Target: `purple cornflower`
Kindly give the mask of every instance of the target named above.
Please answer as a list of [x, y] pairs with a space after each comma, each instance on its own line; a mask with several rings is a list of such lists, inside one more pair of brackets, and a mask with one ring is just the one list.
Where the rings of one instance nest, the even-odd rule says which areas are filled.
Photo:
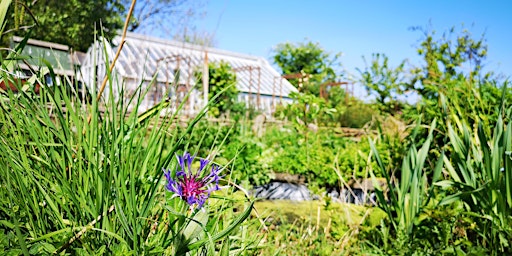
[[210, 172], [206, 175], [202, 174], [204, 170], [209, 163], [209, 160], [205, 159], [200, 159], [200, 167], [194, 174], [191, 169], [192, 163], [195, 157], [186, 152], [183, 156], [177, 156], [179, 166], [174, 179], [171, 176], [171, 171], [164, 169], [164, 173], [167, 180], [166, 189], [176, 194], [173, 197], [179, 197], [190, 205], [191, 209], [195, 204], [199, 210], [209, 197], [211, 192], [220, 189], [219, 184], [220, 177], [219, 174], [220, 171], [217, 165], [213, 164]]

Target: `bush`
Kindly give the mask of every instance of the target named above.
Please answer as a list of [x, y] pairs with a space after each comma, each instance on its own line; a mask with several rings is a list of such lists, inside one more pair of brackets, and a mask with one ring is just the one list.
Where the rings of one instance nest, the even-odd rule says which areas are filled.
[[358, 128], [362, 128], [372, 120], [374, 116], [376, 116], [378, 112], [374, 110], [372, 106], [361, 102], [353, 102], [347, 106], [345, 112], [339, 116], [339, 121], [340, 125], [344, 127]]

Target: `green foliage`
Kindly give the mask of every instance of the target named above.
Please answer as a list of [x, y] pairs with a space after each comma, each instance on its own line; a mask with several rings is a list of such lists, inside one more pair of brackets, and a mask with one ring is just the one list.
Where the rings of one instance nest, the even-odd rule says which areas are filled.
[[359, 100], [348, 95], [343, 88], [338, 85], [330, 85], [331, 82], [338, 82], [337, 79], [343, 75], [337, 68], [342, 66], [338, 59], [340, 54], [332, 55], [324, 51], [318, 43], [305, 42], [296, 44], [288, 43], [279, 44], [274, 50], [274, 62], [281, 68], [283, 75], [293, 75], [298, 77], [287, 78], [292, 84], [298, 88], [300, 93], [290, 95], [296, 101], [285, 108], [278, 109], [275, 113], [275, 116], [292, 120], [300, 120], [300, 123], [307, 124], [311, 123], [329, 126], [335, 126], [348, 124], [352, 127], [362, 127], [365, 121], [371, 120], [371, 114], [367, 111], [363, 111], [364, 114], [356, 117], [356, 121], [351, 121], [353, 113], [347, 109], [353, 106], [364, 108], [364, 104]]
[[[504, 123], [501, 113], [509, 121], [512, 109], [510, 108], [504, 113], [499, 111], [499, 117], [490, 136], [480, 122], [475, 126], [469, 126], [453, 112], [448, 127], [449, 143], [446, 154], [442, 153], [440, 158], [435, 165], [429, 175], [414, 167], [414, 164], [421, 164], [425, 160], [427, 146], [432, 140], [433, 136], [429, 135], [421, 150], [417, 152], [411, 148], [401, 168], [401, 176], [395, 184], [388, 182], [389, 191], [387, 196], [378, 189], [377, 193], [380, 207], [387, 213], [387, 218], [378, 229], [365, 231], [360, 238], [367, 241], [368, 246], [365, 250], [381, 254], [457, 255], [476, 254], [496, 255], [509, 254], [511, 246], [509, 242], [512, 236], [510, 213], [511, 204], [510, 168], [512, 161], [510, 156], [512, 136], [512, 125]], [[441, 178], [441, 168], [443, 168], [447, 179]], [[379, 163], [378, 152], [374, 149], [376, 159]]]
[[232, 123], [213, 122], [206, 120], [201, 120], [186, 139], [189, 146], [198, 152], [199, 155], [207, 155], [214, 152], [218, 155], [216, 160], [219, 164], [227, 166], [230, 178], [238, 184], [262, 185], [270, 180], [270, 172], [268, 165], [269, 157], [263, 157], [265, 144], [247, 129], [250, 123], [241, 121]]
[[262, 158], [263, 150], [263, 144], [256, 138], [247, 134], [242, 134], [230, 140], [230, 143], [223, 148], [223, 157], [227, 159], [233, 159], [231, 174], [231, 178], [240, 184], [262, 185], [268, 183], [270, 180], [270, 173], [267, 167], [266, 169]]
[[305, 88], [311, 85], [317, 89], [312, 89], [317, 91], [316, 95], [318, 96], [318, 86], [323, 82], [336, 80], [337, 76], [337, 66], [341, 66], [338, 60], [340, 53], [333, 56], [329, 53], [325, 52], [318, 43], [308, 42], [303, 42], [298, 44], [288, 43], [284, 43], [277, 45], [273, 51], [274, 53], [274, 63], [278, 65], [281, 69], [283, 74], [303, 74], [303, 78], [299, 79], [289, 79], [291, 83], [299, 89], [299, 91], [307, 91], [312, 90]]
[[0, 39], [2, 38], [5, 24], [7, 12], [11, 4], [11, 0], [7, 0], [5, 1], [1, 1], [0, 6]]
[[[386, 212], [388, 217], [377, 230], [370, 230], [367, 237], [370, 251], [386, 254], [424, 254], [428, 255], [505, 254], [510, 253], [510, 210], [508, 180], [506, 167], [511, 158], [507, 154], [509, 140], [509, 126], [503, 122], [511, 117], [502, 113], [503, 104], [510, 102], [512, 94], [505, 84], [501, 84], [487, 75], [480, 77], [481, 62], [487, 53], [483, 38], [475, 41], [466, 30], [451, 40], [448, 35], [436, 41], [433, 34], [427, 34], [418, 51], [425, 61], [425, 66], [412, 72], [417, 77], [407, 86], [416, 90], [422, 97], [415, 108], [406, 108], [402, 117], [411, 121], [416, 120], [422, 126], [437, 120], [436, 133], [416, 128], [408, 138], [410, 148], [400, 169], [395, 171], [397, 179], [396, 183], [388, 182], [388, 196], [378, 191], [379, 204]], [[422, 145], [422, 150], [416, 151], [416, 145]], [[431, 159], [438, 159], [434, 166]], [[440, 177], [443, 168], [444, 177]], [[378, 150], [374, 149], [376, 157]]]
[[[186, 137], [187, 145], [190, 148], [199, 155], [205, 156], [210, 154], [210, 152], [214, 151], [221, 145], [229, 144], [232, 138], [237, 135], [238, 130], [233, 127], [236, 125], [225, 124], [217, 122], [210, 122], [205, 119], [200, 121], [196, 124], [194, 128]], [[183, 130], [187, 127], [177, 127], [177, 129], [181, 129]], [[185, 150], [185, 147], [179, 149]]]
[[[297, 125], [281, 127], [269, 125], [261, 138], [256, 137], [247, 129], [250, 124], [245, 122], [225, 124], [215, 122], [201, 121], [196, 126], [190, 136], [186, 137], [187, 143], [201, 155], [206, 155], [212, 152], [218, 152], [217, 160], [221, 165], [229, 164], [231, 178], [239, 183], [254, 185], [260, 185], [269, 181], [272, 176], [272, 172], [303, 175], [312, 186], [321, 187], [325, 186], [334, 187], [340, 185], [335, 170], [335, 167], [345, 180], [364, 178], [368, 175], [365, 171], [368, 164], [376, 165], [372, 163], [368, 163], [368, 159], [371, 149], [367, 140], [356, 141], [343, 137], [343, 132], [336, 128], [323, 128], [315, 132], [302, 129], [293, 129]], [[382, 153], [382, 159], [386, 166], [390, 166], [401, 161], [400, 155], [403, 145], [401, 139], [395, 135], [383, 135], [376, 146]], [[380, 172], [376, 172], [377, 176], [381, 176]]]
[[[494, 82], [475, 84], [460, 78], [448, 82], [438, 91], [439, 99], [424, 99], [421, 103], [422, 115], [427, 120], [439, 120], [437, 135], [430, 135], [425, 139], [424, 133], [420, 130], [411, 134], [411, 148], [421, 143], [432, 143], [433, 146], [428, 158], [434, 159], [440, 157], [444, 163], [438, 162], [435, 167], [426, 168], [418, 184], [427, 183], [415, 193], [410, 192], [407, 203], [392, 195], [403, 189], [404, 179], [403, 174], [412, 168], [403, 165], [397, 173], [401, 177], [395, 187], [389, 190], [391, 206], [387, 212], [389, 224], [385, 222], [378, 233], [374, 233], [377, 237], [370, 238], [378, 247], [384, 245], [388, 254], [409, 254], [413, 252], [420, 252], [428, 254], [451, 254], [509, 252], [510, 224], [504, 212], [509, 211], [506, 201], [506, 174], [499, 171], [503, 164], [507, 158], [505, 146], [510, 139], [505, 137], [506, 131], [500, 112], [501, 107], [500, 98], [508, 101], [510, 94], [505, 85], [500, 91]], [[450, 203], [464, 201], [462, 206], [458, 206], [454, 212], [444, 217], [453, 220], [448, 223], [433, 220]], [[439, 172], [440, 167], [446, 168], [446, 175], [450, 178], [436, 183], [447, 191], [432, 190], [432, 183], [440, 179]], [[412, 198], [436, 198], [440, 205], [424, 205], [430, 201], [414, 204]], [[410, 210], [411, 205], [419, 205], [420, 209]], [[400, 216], [408, 216], [403, 218], [410, 222], [401, 222]], [[396, 198], [398, 207], [393, 203]], [[493, 179], [490, 173], [499, 179]], [[453, 221], [457, 224], [449, 226]], [[400, 227], [400, 223], [407, 224]]]
[[345, 92], [340, 88], [331, 88], [328, 100], [318, 97], [313, 94], [298, 93], [291, 95], [295, 102], [284, 106], [278, 106], [274, 114], [275, 118], [291, 121], [295, 123], [297, 129], [302, 130], [310, 124], [333, 127], [342, 126], [342, 127], [361, 128], [368, 124], [378, 113], [373, 105], [365, 103], [359, 100], [350, 98], [349, 100], [345, 100]]
[[321, 136], [311, 133], [307, 134], [309, 135], [303, 136], [296, 134], [294, 142], [290, 142], [291, 138], [284, 143], [284, 145], [276, 146], [275, 147], [280, 157], [275, 159], [271, 164], [272, 169], [277, 172], [280, 172], [303, 175], [312, 186], [323, 186], [328, 185], [333, 186], [337, 185], [338, 179], [333, 169], [333, 165], [336, 154], [334, 149], [324, 144], [326, 142], [322, 140]]
[[357, 237], [359, 241], [364, 241], [362, 248], [363, 255], [371, 254], [374, 255], [487, 255], [492, 251], [471, 242], [476, 236], [475, 225], [474, 220], [462, 214], [463, 208], [462, 202], [449, 207], [439, 207], [432, 203], [425, 207], [417, 219], [416, 224], [413, 228], [414, 237], [409, 237], [397, 236], [396, 232], [390, 229], [386, 220], [382, 220], [380, 225], [375, 228], [371, 227], [363, 227], [363, 231]]
[[[457, 118], [462, 122], [471, 127], [475, 127], [481, 122], [487, 136], [491, 134], [491, 127], [494, 127], [498, 119], [498, 115], [500, 107], [499, 99], [503, 97], [508, 101], [512, 100], [512, 93], [511, 89], [501, 90], [506, 84], [499, 84], [495, 81], [485, 81], [481, 83], [472, 83], [461, 78], [458, 80], [447, 81], [442, 88], [438, 87], [437, 93], [440, 96], [434, 99], [424, 98], [419, 102], [415, 108], [405, 108], [403, 117], [411, 120], [420, 119], [424, 125], [435, 119], [438, 120], [438, 128], [439, 132], [434, 139], [433, 146], [437, 150], [433, 152], [432, 156], [439, 156], [440, 150], [447, 147], [451, 150], [448, 145], [448, 124], [455, 122]], [[420, 131], [416, 138], [410, 138], [411, 143], [422, 143], [426, 135], [425, 131]]]
[[[238, 95], [239, 93], [236, 84], [237, 80], [236, 75], [229, 64], [224, 62], [218, 63], [209, 63], [209, 100], [216, 96], [216, 99], [209, 111], [210, 114], [215, 117], [219, 117], [223, 114], [239, 115], [245, 111], [245, 106], [242, 102], [238, 102]], [[202, 77], [202, 73], [199, 71], [197, 77]]]
[[371, 104], [367, 104], [360, 101], [352, 101], [345, 107], [345, 111], [341, 112], [338, 116], [338, 122], [340, 126], [345, 127], [357, 128], [361, 128], [368, 124], [378, 113]]
[[[432, 122], [427, 140], [418, 151], [414, 145], [409, 149], [402, 163], [401, 172], [401, 176], [396, 183], [390, 173], [386, 168], [377, 150], [372, 141], [370, 141], [373, 155], [386, 180], [389, 192], [385, 194], [385, 190], [381, 187], [375, 179], [376, 177], [374, 173], [370, 172], [376, 188], [376, 192], [379, 205], [386, 213], [394, 231], [396, 231], [398, 236], [403, 236], [408, 237], [413, 235], [412, 231], [419, 214], [428, 203], [432, 195], [434, 186], [430, 185], [441, 178], [442, 162], [442, 157], [434, 166], [428, 166], [427, 158], [435, 127], [435, 122]], [[429, 182], [424, 169], [427, 167], [433, 167], [433, 176]]]
[[370, 65], [366, 64], [366, 67], [364, 71], [358, 69], [361, 76], [360, 82], [370, 94], [374, 94], [376, 98], [380, 110], [386, 113], [394, 114], [396, 112], [401, 109], [396, 109], [397, 97], [402, 94], [408, 82], [411, 82], [404, 79], [404, 71], [405, 61], [403, 61], [395, 68], [389, 67], [387, 55], [381, 54], [374, 54]]
[[372, 227], [379, 223], [383, 216], [382, 212], [376, 208], [346, 204], [332, 204], [326, 205], [325, 201], [292, 202], [280, 200], [278, 201], [264, 201], [256, 202], [255, 206], [265, 219], [267, 227], [270, 229], [267, 236], [267, 242], [262, 245], [257, 255], [356, 255], [362, 253], [358, 250], [358, 242], [355, 238], [362, 224]]
[[382, 134], [376, 138], [376, 144], [374, 145], [380, 153], [379, 155], [383, 164], [387, 168], [384, 170], [379, 168], [378, 164], [374, 161], [372, 161], [372, 148], [368, 138], [372, 137], [362, 137], [360, 141], [347, 143], [343, 147], [336, 148], [337, 152], [337, 156], [335, 164], [337, 170], [341, 175], [344, 180], [351, 179], [364, 179], [369, 177], [369, 170], [371, 169], [376, 177], [384, 177], [383, 171], [387, 171], [388, 175], [399, 171], [399, 165], [403, 158], [403, 142], [397, 135], [386, 135]]
[[[385, 176], [387, 183], [386, 189], [377, 186], [376, 192], [380, 207], [387, 215], [378, 227], [362, 227], [362, 232], [357, 237], [361, 250], [353, 254], [422, 255], [456, 255], [509, 254], [511, 245], [510, 198], [511, 135], [510, 117], [512, 109], [508, 109], [506, 116], [502, 110], [509, 107], [512, 93], [506, 88], [506, 84], [493, 80], [490, 75], [481, 76], [480, 69], [487, 50], [483, 38], [475, 41], [466, 30], [452, 40], [447, 35], [437, 41], [432, 34], [427, 34], [418, 52], [425, 59], [425, 66], [412, 71], [413, 79], [407, 82], [402, 78], [407, 76], [401, 64], [398, 68], [390, 68], [386, 59], [374, 58], [373, 66], [362, 72], [368, 83], [380, 96], [381, 103], [387, 104], [385, 111], [393, 113], [393, 97], [404, 89], [415, 89], [422, 97], [416, 107], [404, 107], [402, 118], [408, 123], [416, 123], [405, 140], [400, 136], [385, 135], [383, 128], [374, 141], [371, 136], [366, 144], [332, 140], [320, 130], [316, 133], [306, 130], [304, 124], [316, 122], [322, 123], [321, 111], [307, 112], [308, 107], [319, 105], [311, 95], [315, 95], [312, 90], [303, 95], [302, 103], [298, 100], [296, 106], [289, 106], [283, 115], [295, 118], [297, 128], [271, 132], [265, 140], [279, 157], [272, 162], [271, 169], [304, 175], [311, 184], [321, 186], [337, 185], [339, 181], [329, 176], [338, 174], [342, 178], [351, 177], [365, 177], [366, 171], [370, 171], [372, 177]], [[305, 248], [315, 247], [314, 243], [308, 240], [308, 244], [296, 245]], [[336, 173], [325, 171], [335, 163]], [[290, 240], [294, 239], [292, 234], [281, 236]], [[324, 107], [329, 108], [329, 103], [324, 101]], [[331, 100], [339, 102], [340, 97]], [[319, 238], [323, 243], [329, 240]], [[430, 125], [429, 131], [423, 128]], [[345, 109], [341, 113], [350, 113]], [[290, 225], [289, 230], [296, 228]]]
[[[338, 107], [342, 107], [346, 104], [349, 99], [349, 95], [346, 93], [344, 89], [339, 86], [335, 86], [328, 89], [327, 94], [327, 101], [332, 107], [336, 107], [338, 111]], [[340, 111], [338, 112], [342, 112], [344, 111]]]
[[[368, 157], [371, 150], [367, 140], [355, 141], [343, 137], [343, 133], [335, 128], [321, 129], [317, 132], [294, 129], [290, 126], [285, 127], [269, 126], [261, 138], [256, 137], [246, 128], [250, 125], [244, 122], [234, 123], [229, 125], [217, 123], [201, 121], [186, 140], [188, 144], [202, 155], [217, 152], [217, 161], [222, 165], [230, 163], [229, 167], [231, 178], [239, 183], [254, 185], [259, 185], [268, 182], [273, 172], [303, 175], [312, 186], [325, 186], [334, 187], [339, 185], [339, 181], [335, 171], [335, 167], [345, 180], [349, 180], [353, 178], [364, 178], [368, 175], [365, 171], [368, 164]], [[387, 167], [401, 160], [400, 153], [403, 145], [400, 139], [394, 136], [382, 136], [377, 146], [382, 152], [382, 158]], [[376, 172], [379, 177], [380, 172]]]
[[491, 136], [487, 135], [482, 123], [477, 123], [478, 129], [469, 126], [453, 115], [455, 128], [450, 122], [448, 126], [448, 135], [453, 149], [450, 160], [446, 159], [445, 164], [447, 170], [450, 175], [450, 180], [441, 181], [437, 184], [456, 193], [447, 196], [441, 201], [441, 205], [451, 203], [455, 201], [463, 201], [474, 215], [480, 220], [477, 222], [478, 232], [481, 238], [475, 239], [490, 249], [496, 254], [510, 254], [512, 246], [509, 242], [512, 238], [512, 221], [509, 216], [512, 209], [512, 125], [511, 121], [512, 108], [509, 108], [505, 117], [509, 123], [505, 124], [501, 116], [501, 111]]
[[293, 93], [289, 96], [294, 99], [294, 103], [286, 105], [282, 112], [276, 112], [276, 114], [282, 118], [286, 117], [287, 119], [292, 121], [296, 123], [297, 129], [302, 130], [309, 126], [307, 124], [318, 124], [320, 118], [325, 118], [325, 116], [332, 116], [337, 110], [328, 107], [325, 100], [312, 94], [297, 93]]
[[[126, 255], [133, 254], [156, 254], [209, 251], [213, 254], [219, 250], [216, 245], [230, 243], [235, 245], [226, 249], [227, 254], [232, 252], [235, 247], [249, 242], [249, 238], [242, 242], [228, 236], [240, 230], [243, 221], [248, 217], [252, 207], [251, 202], [238, 213], [233, 213], [232, 192], [219, 198], [223, 207], [212, 207], [205, 222], [201, 216], [183, 216], [166, 208], [162, 168], [172, 168], [176, 165], [174, 156], [178, 149], [186, 150], [196, 145], [189, 145], [187, 139], [195, 126], [204, 115], [204, 110], [193, 119], [185, 129], [175, 129], [180, 111], [162, 119], [159, 113], [170, 103], [163, 101], [139, 116], [137, 112], [138, 103], [130, 113], [123, 102], [99, 101], [94, 89], [91, 105], [82, 105], [75, 94], [70, 95], [66, 88], [61, 86], [48, 86], [37, 76], [33, 79], [42, 86], [38, 96], [31, 90], [29, 84], [15, 83], [20, 92], [2, 91], [0, 98], [0, 148], [4, 154], [0, 161], [0, 246], [6, 254], [40, 254], [61, 253]], [[9, 73], [1, 72], [1, 81], [16, 81]], [[188, 243], [178, 244], [172, 241], [182, 241], [181, 235], [189, 236]], [[140, 102], [140, 98], [131, 98], [131, 102]], [[54, 80], [53, 67], [48, 67]], [[116, 86], [109, 76], [110, 86]], [[136, 97], [142, 97], [146, 92], [142, 92]], [[7, 70], [3, 61], [2, 70]]]
[[[204, 252], [210, 252], [210, 256], [223, 250], [225, 254], [231, 251], [236, 251], [229, 247], [231, 243], [239, 239], [229, 239], [227, 236], [238, 228], [242, 228], [241, 225], [249, 216], [253, 208], [254, 201], [245, 205], [239, 200], [232, 200], [233, 190], [227, 192], [225, 197], [221, 196], [217, 201], [215, 212], [218, 218], [212, 218], [209, 213], [212, 211], [197, 210], [191, 213], [190, 212], [186, 203], [182, 199], [167, 197], [169, 205], [165, 207], [169, 212], [161, 226], [170, 225], [168, 233], [173, 233], [169, 239], [170, 246], [163, 251], [166, 255], [188, 255], [197, 251], [199, 255]], [[233, 214], [231, 210], [235, 207], [243, 208], [242, 214]], [[240, 243], [245, 244], [251, 243], [252, 238], [245, 237], [245, 240]]]
[[[27, 34], [27, 28], [32, 28], [32, 38], [68, 45], [76, 50], [86, 51], [94, 41], [95, 31], [103, 31], [103, 36], [110, 40], [117, 34], [123, 25], [123, 18], [128, 12], [133, 0], [72, 0], [68, 1], [50, 0], [33, 1], [29, 0], [16, 0], [12, 5], [8, 15], [11, 19], [4, 30], [23, 37]], [[128, 27], [128, 31], [146, 31], [164, 28], [159, 20], [165, 19], [169, 22], [173, 22], [175, 27], [181, 26], [180, 30], [187, 31], [187, 25], [183, 21], [192, 19], [200, 7], [199, 1], [165, 0], [145, 0], [136, 2]], [[1, 42], [4, 47], [8, 45], [8, 37]], [[183, 8], [190, 8], [188, 11]]]
[[[402, 117], [407, 120], [422, 120], [424, 125], [428, 125], [434, 119], [438, 120], [438, 126], [439, 133], [434, 137], [433, 146], [436, 150], [430, 156], [437, 157], [443, 148], [452, 149], [448, 144], [448, 123], [455, 121], [454, 116], [469, 126], [474, 127], [481, 122], [487, 135], [491, 133], [490, 128], [496, 124], [500, 107], [500, 100], [503, 96], [508, 101], [512, 100], [512, 93], [511, 89], [501, 90], [506, 84], [493, 79], [489, 73], [482, 77], [480, 71], [481, 63], [485, 57], [487, 48], [484, 38], [477, 40], [473, 39], [468, 31], [464, 30], [457, 35], [453, 29], [439, 39], [435, 39], [435, 32], [425, 32], [425, 37], [418, 50], [419, 54], [424, 58], [425, 62], [424, 66], [414, 71], [417, 81], [410, 89], [416, 90], [422, 97], [415, 107], [405, 108]], [[409, 139], [414, 143], [419, 144], [423, 143], [427, 133], [420, 131], [417, 138]]]
[[[2, 126], [2, 141], [0, 147], [9, 157], [0, 160], [1, 169], [5, 171], [0, 182], [5, 188], [4, 193], [1, 197], [9, 200], [2, 204], [2, 219], [15, 224], [15, 228], [21, 248], [31, 248], [42, 243], [49, 243], [56, 247], [58, 251], [84, 246], [87, 252], [98, 252], [106, 244], [114, 244], [139, 251], [148, 249], [143, 244], [151, 233], [150, 226], [147, 221], [155, 218], [154, 214], [158, 214], [158, 191], [161, 168], [171, 158], [174, 151], [167, 147], [167, 154], [154, 154], [155, 150], [163, 150], [165, 145], [172, 145], [159, 130], [155, 129], [146, 136], [146, 131], [149, 123], [144, 124], [138, 123], [137, 115], [133, 114], [128, 120], [118, 119], [122, 111], [116, 106], [106, 109], [105, 116], [100, 116], [97, 101], [88, 109], [95, 114], [88, 125], [86, 110], [81, 108], [58, 87], [51, 89], [44, 86], [42, 98], [34, 98], [24, 94], [18, 95], [10, 94], [8, 100], [2, 100], [2, 109], [9, 109], [9, 112], [2, 111], [0, 118]], [[50, 115], [45, 106], [49, 103], [58, 106], [54, 115]], [[75, 243], [73, 238], [81, 229], [83, 233]], [[107, 251], [113, 252], [114, 247], [108, 247]], [[95, 219], [101, 220], [97, 225]]]
[[7, 25], [7, 29], [13, 30], [14, 34], [24, 37], [27, 33], [27, 30], [21, 29], [25, 26], [32, 26], [31, 31], [31, 38], [58, 43], [70, 46], [75, 50], [86, 51], [92, 44], [94, 40], [95, 31], [103, 31], [103, 35], [109, 39], [113, 38], [122, 26], [123, 20], [121, 15], [125, 8], [116, 0], [79, 0], [61, 1], [57, 0], [35, 1], [23, 1], [15, 1], [9, 13], [11, 18]]
[[[424, 65], [412, 72], [416, 75], [415, 79], [420, 83], [409, 83], [409, 89], [415, 90], [423, 97], [429, 99], [437, 97], [438, 93], [446, 84], [453, 80], [466, 80], [473, 82], [479, 79], [482, 63], [487, 55], [487, 47], [484, 36], [479, 39], [474, 39], [470, 32], [462, 27], [462, 31], [457, 31], [453, 28], [443, 34], [440, 38], [436, 38], [436, 31], [428, 31], [422, 28], [413, 28], [424, 33], [424, 37], [417, 51], [424, 61]], [[483, 78], [489, 78], [491, 74], [486, 74]]]
[[312, 187], [337, 187], [339, 184], [339, 179], [336, 173], [335, 168], [340, 172], [345, 180], [349, 180], [353, 178], [360, 178], [364, 176], [363, 171], [365, 169], [367, 157], [369, 152], [369, 147], [364, 148], [361, 144], [342, 137], [332, 129], [320, 130], [317, 132], [308, 131], [304, 133], [293, 130], [289, 128], [275, 128], [270, 130], [265, 134], [264, 141], [268, 149], [274, 157], [269, 164], [269, 168], [273, 171], [279, 173], [286, 173], [303, 175]]
[[[325, 98], [319, 97], [321, 83], [336, 80], [337, 55], [333, 58], [314, 43], [282, 44], [276, 48], [275, 61], [285, 74], [302, 73], [312, 75], [300, 87], [298, 80], [291, 80], [303, 93], [294, 95], [295, 102], [277, 112], [282, 118], [292, 121], [292, 125], [268, 126], [263, 136], [257, 137], [249, 131], [250, 120], [239, 120], [225, 124], [200, 120], [205, 111], [184, 126], [173, 121], [179, 114], [161, 119], [159, 111], [167, 106], [164, 101], [139, 117], [136, 111], [128, 113], [123, 103], [92, 101], [91, 105], [81, 105], [74, 94], [65, 88], [45, 85], [40, 72], [25, 85], [3, 71], [0, 80], [14, 82], [21, 92], [3, 91], [0, 100], [0, 169], [0, 250], [8, 255], [64, 253], [75, 254], [167, 254], [208, 255], [303, 254], [328, 255], [356, 254], [421, 255], [510, 254], [512, 235], [512, 157], [511, 91], [503, 84], [480, 74], [487, 47], [484, 39], [474, 40], [466, 30], [451, 39], [453, 31], [437, 40], [434, 33], [426, 33], [418, 51], [425, 61], [424, 66], [412, 71], [413, 79], [406, 82], [403, 62], [396, 68], [390, 67], [386, 55], [375, 54], [371, 65], [361, 72], [362, 82], [377, 95], [378, 106], [363, 103], [347, 96], [342, 88], [332, 87]], [[301, 207], [290, 203], [264, 207], [267, 233], [260, 233], [262, 225], [247, 195], [228, 185], [236, 183], [248, 187], [268, 182], [273, 172], [297, 174], [305, 177], [311, 188], [338, 187], [342, 181], [373, 177], [379, 205], [370, 211], [338, 205], [328, 199]], [[208, 157], [224, 167], [222, 185], [229, 188], [213, 195], [204, 212], [190, 212], [183, 201], [164, 192], [161, 168], [175, 168], [174, 154], [183, 150]], [[240, 117], [245, 110], [243, 104], [237, 104], [236, 77], [227, 63], [218, 63], [209, 66], [210, 92], [209, 114], [214, 118], [226, 114]], [[405, 129], [409, 135], [386, 132], [388, 121], [376, 115], [376, 109], [395, 114], [396, 96], [405, 89], [415, 89], [422, 97], [416, 107], [402, 109], [404, 122], [416, 124], [412, 130]], [[345, 138], [339, 125], [380, 129], [377, 137], [370, 132], [359, 141]], [[64, 12], [87, 1], [69, 1], [51, 20], [47, 13], [37, 18], [42, 22], [68, 22]], [[73, 21], [87, 18], [93, 20], [103, 13], [81, 14], [78, 9]], [[8, 11], [20, 22], [26, 22], [27, 14], [17, 9]], [[8, 1], [2, 1], [0, 8], [0, 25], [7, 10]], [[37, 95], [29, 88], [36, 82], [42, 85], [41, 95]], [[33, 6], [34, 13], [55, 8], [50, 0], [48, 7]], [[2, 70], [13, 70], [13, 62], [2, 61]], [[379, 187], [376, 181], [378, 177], [385, 177], [386, 187]], [[66, 27], [60, 36], [75, 40]], [[20, 47], [7, 60], [17, 59]], [[56, 37], [54, 29], [50, 28], [47, 35]], [[52, 68], [48, 66], [48, 73], [55, 79]], [[96, 4], [104, 5], [115, 1], [103, 1]]]
[[[450, 206], [441, 206], [446, 198], [444, 193], [440, 192], [435, 185], [442, 177], [443, 164], [450, 160], [443, 155], [434, 163], [428, 159], [428, 152], [434, 136], [435, 122], [430, 128], [428, 137], [420, 149], [416, 150], [414, 144], [409, 148], [401, 166], [398, 179], [388, 175], [389, 171], [383, 171], [387, 183], [386, 190], [378, 186], [376, 191], [379, 207], [388, 215], [377, 229], [365, 229], [358, 238], [366, 242], [363, 250], [373, 253], [391, 255], [459, 255], [488, 253], [492, 251], [484, 247], [477, 240], [478, 233], [473, 217], [463, 214], [465, 207], [460, 201]], [[386, 169], [380, 156], [379, 150], [371, 143], [373, 153], [380, 169]], [[373, 185], [378, 185], [376, 180]], [[372, 170], [372, 178], [375, 177]], [[443, 184], [445, 180], [438, 183]]]

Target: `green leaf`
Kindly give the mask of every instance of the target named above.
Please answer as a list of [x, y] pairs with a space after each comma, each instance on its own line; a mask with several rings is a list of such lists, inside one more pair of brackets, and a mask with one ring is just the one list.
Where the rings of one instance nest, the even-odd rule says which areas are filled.
[[184, 229], [183, 231], [184, 237], [186, 241], [192, 241], [199, 240], [204, 231], [209, 217], [207, 211], [203, 209], [200, 210], [196, 211], [196, 213], [192, 217], [188, 219], [188, 223]]
[[13, 0], [2, 0], [0, 3], [0, 39], [2, 34], [3, 36], [3, 32], [5, 25], [5, 20], [7, 13], [9, 7], [12, 1]]
[[[249, 206], [245, 210], [245, 211], [240, 214], [237, 218], [233, 220], [227, 228], [213, 235], [211, 238], [212, 241], [215, 242], [223, 238], [228, 235], [240, 225], [243, 221], [249, 217], [252, 210], [253, 209], [254, 201], [252, 201]], [[202, 246], [210, 240], [211, 239], [205, 239], [198, 241], [191, 244], [188, 247], [189, 250], [193, 250], [198, 248]]]
[[440, 181], [433, 183], [435, 186], [438, 186], [444, 189], [446, 189], [454, 186], [456, 184], [453, 181], [449, 180], [443, 180], [441, 181]]

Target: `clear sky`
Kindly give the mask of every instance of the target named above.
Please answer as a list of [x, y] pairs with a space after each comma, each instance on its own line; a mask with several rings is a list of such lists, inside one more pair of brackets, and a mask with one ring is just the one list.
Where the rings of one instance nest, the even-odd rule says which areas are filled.
[[217, 48], [265, 57], [272, 63], [272, 48], [280, 43], [287, 42], [298, 43], [307, 40], [319, 43], [326, 52], [335, 53], [342, 52], [341, 62], [349, 74], [357, 75], [355, 68], [364, 68], [363, 55], [370, 61], [372, 53], [385, 53], [390, 59], [390, 63], [395, 65], [407, 58], [412, 64], [419, 64], [419, 58], [415, 49], [423, 34], [419, 31], [413, 31], [408, 28], [415, 26], [429, 27], [440, 34], [455, 26], [459, 31], [462, 26], [470, 31], [475, 38], [479, 38], [484, 32], [489, 47], [487, 60], [483, 63], [487, 69], [508, 77], [512, 77], [512, 1], [507, 0], [495, 1], [458, 0], [416, 1], [355, 0], [350, 1], [260, 0], [209, 0], [205, 6], [206, 16], [196, 21], [197, 30], [213, 33]]

